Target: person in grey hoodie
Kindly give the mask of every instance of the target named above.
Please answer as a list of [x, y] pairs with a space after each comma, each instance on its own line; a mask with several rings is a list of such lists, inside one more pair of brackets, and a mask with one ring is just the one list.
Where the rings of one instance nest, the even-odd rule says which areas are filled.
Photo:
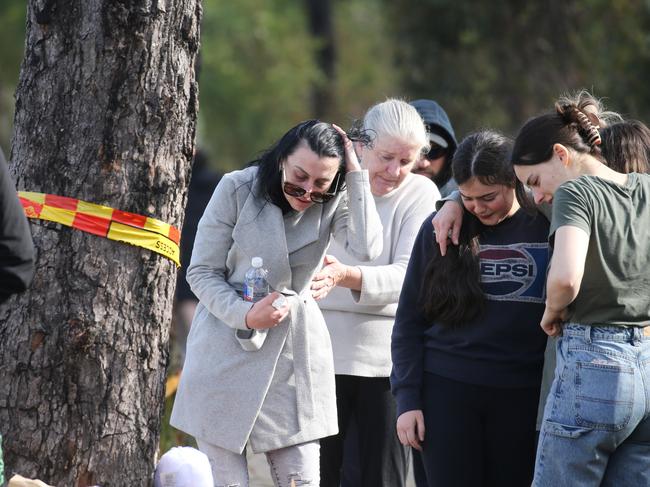
[[443, 198], [456, 189], [457, 185], [453, 179], [451, 168], [451, 161], [457, 146], [457, 142], [454, 131], [448, 116], [444, 109], [436, 101], [425, 99], [419, 99], [409, 103], [418, 111], [425, 124], [430, 144], [430, 150], [415, 165], [412, 172], [428, 177], [436, 184]]

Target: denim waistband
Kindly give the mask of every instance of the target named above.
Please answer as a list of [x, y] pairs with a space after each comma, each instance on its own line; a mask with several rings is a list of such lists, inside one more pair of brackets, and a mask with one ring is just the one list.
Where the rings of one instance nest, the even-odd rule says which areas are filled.
[[581, 337], [588, 341], [601, 339], [605, 340], [626, 342], [635, 341], [643, 341], [650, 340], [650, 326], [643, 327], [639, 326], [618, 326], [596, 325], [586, 325], [575, 323], [566, 323], [563, 328], [562, 336], [568, 336]]

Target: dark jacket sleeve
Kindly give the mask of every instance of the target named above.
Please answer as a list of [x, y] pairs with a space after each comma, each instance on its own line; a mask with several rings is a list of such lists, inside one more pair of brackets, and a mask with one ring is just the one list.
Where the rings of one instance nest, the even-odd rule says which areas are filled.
[[17, 195], [14, 184], [9, 174], [8, 167], [0, 150], [0, 303], [6, 301], [11, 294], [24, 291], [30, 283], [34, 275], [35, 254], [32, 239], [24, 212]]
[[433, 236], [433, 228], [431, 224], [432, 214], [423, 223], [414, 244], [400, 296], [391, 342], [391, 351], [393, 366], [390, 378], [392, 392], [396, 399], [398, 416], [407, 411], [422, 409], [421, 396], [425, 342], [425, 331], [430, 326], [419, 305], [419, 300], [424, 272], [436, 245]]

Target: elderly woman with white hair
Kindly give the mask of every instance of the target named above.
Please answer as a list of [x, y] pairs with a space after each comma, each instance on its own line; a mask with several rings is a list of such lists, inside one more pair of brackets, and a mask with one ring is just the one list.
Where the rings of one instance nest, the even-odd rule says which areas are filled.
[[351, 417], [357, 424], [361, 486], [382, 486], [399, 487], [405, 484], [408, 458], [407, 451], [399, 442], [395, 432], [396, 408], [390, 389], [389, 377], [391, 370], [390, 340], [397, 304], [414, 240], [422, 222], [434, 209], [435, 203], [440, 196], [437, 188], [428, 178], [411, 173], [413, 166], [429, 149], [428, 137], [422, 120], [416, 109], [404, 101], [389, 99], [370, 108], [363, 119], [363, 129], [373, 138], [372, 145], [356, 147], [361, 164], [369, 173], [371, 191], [384, 229], [382, 254], [372, 262], [363, 264], [345, 251], [342, 246], [334, 242], [326, 255], [322, 271], [314, 277], [312, 288], [314, 297], [318, 300], [331, 336], [334, 356], [339, 434], [321, 440], [321, 482], [324, 487], [339, 486], [343, 461], [345, 440]]

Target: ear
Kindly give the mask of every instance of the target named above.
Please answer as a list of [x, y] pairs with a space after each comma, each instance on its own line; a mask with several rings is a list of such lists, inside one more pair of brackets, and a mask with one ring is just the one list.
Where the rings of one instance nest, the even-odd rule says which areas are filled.
[[557, 143], [553, 145], [553, 151], [556, 156], [564, 166], [568, 166], [570, 163], [570, 154], [568, 148], [561, 144]]

